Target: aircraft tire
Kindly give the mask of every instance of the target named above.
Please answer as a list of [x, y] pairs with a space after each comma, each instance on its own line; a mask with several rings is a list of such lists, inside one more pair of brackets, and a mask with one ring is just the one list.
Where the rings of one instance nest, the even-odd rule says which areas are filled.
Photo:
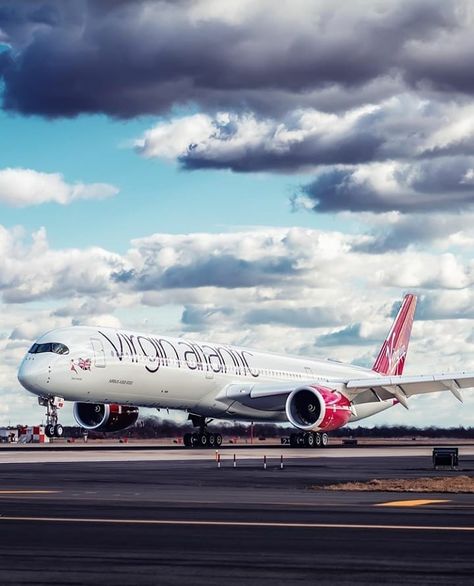
[[327, 446], [329, 442], [329, 437], [327, 433], [323, 433], [322, 435], [321, 433], [321, 447], [327, 447]]
[[215, 434], [215, 440], [216, 438], [215, 444], [218, 448], [219, 447], [222, 445], [222, 441], [223, 439], [221, 434], [220, 433], [216, 433], [218, 434]]
[[191, 436], [193, 434], [189, 433], [185, 433], [183, 437], [183, 443], [185, 447], [192, 447]]
[[198, 436], [198, 444], [196, 447], [204, 448], [208, 448], [209, 446], [209, 435], [206, 433], [199, 433]]
[[311, 432], [309, 432], [304, 435], [304, 447], [309, 448], [314, 448], [315, 444], [315, 436], [316, 435]]
[[210, 433], [208, 436], [208, 444], [209, 448], [213, 448], [215, 446], [216, 442], [216, 434]]
[[45, 435], [50, 438], [54, 437], [55, 426], [53, 425], [46, 425], [45, 428]]
[[322, 440], [321, 435], [320, 433], [315, 433], [315, 443], [314, 445], [316, 448], [320, 448], [322, 444]]
[[64, 429], [62, 425], [60, 424], [56, 424], [54, 427], [54, 437], [55, 437], [59, 438], [63, 436], [64, 432]]

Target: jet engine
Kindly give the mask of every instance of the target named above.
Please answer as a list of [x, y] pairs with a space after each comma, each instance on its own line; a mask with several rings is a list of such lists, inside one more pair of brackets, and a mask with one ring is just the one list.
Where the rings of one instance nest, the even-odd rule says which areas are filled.
[[330, 431], [344, 426], [349, 420], [352, 414], [350, 401], [343, 395], [337, 391], [323, 387], [317, 386], [306, 386], [294, 390], [288, 397], [286, 403], [286, 413], [289, 421], [296, 427], [305, 431]]
[[137, 421], [139, 414], [139, 409], [134, 406], [111, 404], [87, 403], [78, 402], [74, 404], [73, 410], [74, 418], [79, 425], [88, 430], [108, 432], [114, 432], [123, 430], [131, 426]]

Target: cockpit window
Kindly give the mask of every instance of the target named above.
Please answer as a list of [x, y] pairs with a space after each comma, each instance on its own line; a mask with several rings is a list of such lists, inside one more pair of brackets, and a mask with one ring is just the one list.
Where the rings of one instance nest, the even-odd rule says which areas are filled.
[[36, 344], [36, 343], [30, 348], [29, 353], [32, 354], [36, 354], [41, 353], [50, 352], [63, 355], [69, 353], [69, 350], [67, 346], [61, 343], [50, 343]]

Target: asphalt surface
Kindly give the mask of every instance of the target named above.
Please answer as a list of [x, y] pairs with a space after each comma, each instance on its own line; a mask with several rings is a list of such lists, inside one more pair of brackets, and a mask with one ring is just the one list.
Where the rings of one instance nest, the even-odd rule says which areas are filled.
[[[472, 584], [474, 580], [474, 499], [472, 495], [332, 492], [312, 488], [339, 481], [426, 476], [474, 474], [474, 456], [461, 457], [460, 471], [434, 471], [428, 456], [383, 457], [326, 457], [286, 458], [283, 471], [278, 457], [268, 457], [266, 471], [261, 460], [240, 458], [234, 470], [230, 454], [218, 469], [210, 453], [208, 459], [112, 461], [100, 462], [74, 462], [8, 463], [0, 465], [0, 584], [207, 584], [211, 585], [236, 584]], [[416, 503], [420, 499], [442, 502]]]

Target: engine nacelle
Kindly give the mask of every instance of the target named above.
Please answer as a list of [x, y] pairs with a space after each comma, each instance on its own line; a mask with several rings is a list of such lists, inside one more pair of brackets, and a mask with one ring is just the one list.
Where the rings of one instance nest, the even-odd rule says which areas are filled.
[[134, 406], [111, 404], [87, 403], [78, 402], [74, 404], [73, 411], [74, 417], [77, 423], [82, 427], [88, 430], [111, 432], [121, 431], [133, 425], [137, 421], [139, 414], [139, 409]]
[[352, 414], [350, 401], [339, 392], [324, 387], [314, 386], [306, 386], [294, 390], [288, 397], [286, 403], [286, 413], [289, 421], [296, 427], [305, 431], [330, 431], [344, 426], [349, 420]]

